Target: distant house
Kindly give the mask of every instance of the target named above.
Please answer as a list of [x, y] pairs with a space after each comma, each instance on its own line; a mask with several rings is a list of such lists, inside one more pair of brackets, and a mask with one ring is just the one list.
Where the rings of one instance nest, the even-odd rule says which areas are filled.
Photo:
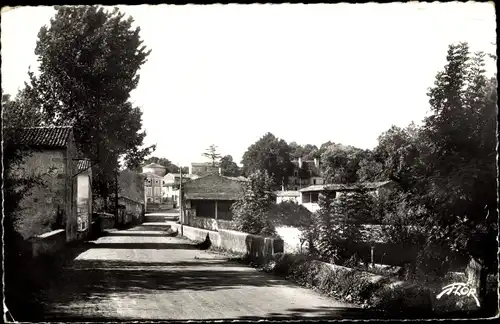
[[149, 163], [151, 164], [144, 165], [142, 168], [142, 173], [153, 174], [163, 177], [167, 172], [167, 168], [166, 167], [156, 163]]
[[[176, 208], [179, 204], [179, 199], [180, 201], [179, 192], [179, 188], [181, 177], [181, 173], [169, 173], [163, 177], [162, 198], [163, 196], [164, 201], [173, 202]], [[182, 174], [182, 182], [183, 184], [191, 180], [199, 178], [199, 176], [194, 174]]]
[[242, 195], [244, 191], [243, 183], [248, 180], [242, 177], [227, 177], [216, 174], [212, 174], [192, 180], [183, 186], [183, 193], [186, 209], [188, 215], [187, 222], [191, 224], [195, 222], [196, 218], [200, 218], [218, 220], [232, 220], [233, 216], [231, 209], [232, 204], [238, 200]]
[[77, 203], [77, 151], [72, 128], [68, 126], [60, 126], [56, 127], [35, 127], [25, 128], [18, 144], [25, 146], [31, 153], [19, 167], [12, 171], [18, 174], [41, 175], [45, 185], [33, 188], [30, 195], [25, 196], [21, 202], [20, 206], [23, 210], [22, 228], [23, 236], [30, 237], [58, 228], [64, 228], [66, 232], [66, 241], [73, 241], [78, 238]]
[[158, 175], [154, 173], [142, 173], [145, 178], [145, 197], [147, 203], [153, 203], [160, 204], [164, 201], [162, 200], [163, 182], [163, 176]]
[[191, 163], [189, 167], [189, 174], [194, 174], [199, 176], [203, 176], [211, 174], [221, 174], [221, 170], [218, 166], [214, 166], [212, 162], [207, 162], [205, 163]]
[[300, 203], [300, 199], [301, 195], [299, 191], [279, 191], [275, 193], [276, 195], [276, 203], [278, 204], [282, 202], [291, 201], [296, 203]]
[[320, 163], [319, 159], [309, 160], [303, 161], [301, 157], [296, 160], [292, 161], [294, 166], [293, 175], [288, 178], [288, 190], [296, 191], [311, 185], [323, 185], [323, 179], [321, 175], [320, 167]]
[[77, 161], [77, 168], [78, 172], [77, 181], [77, 217], [78, 230], [80, 233], [89, 231], [92, 218], [92, 180], [91, 161], [87, 159], [82, 159]]
[[335, 192], [335, 197], [339, 197], [344, 194], [348, 194], [349, 192], [353, 192], [360, 189], [364, 189], [373, 194], [378, 194], [381, 189], [386, 188], [393, 187], [394, 183], [391, 181], [384, 181], [380, 182], [370, 182], [351, 184], [337, 184], [315, 185], [304, 188], [300, 190], [300, 203], [305, 207], [312, 212], [319, 210], [319, 206], [318, 204], [319, 198], [319, 194], [323, 192]]

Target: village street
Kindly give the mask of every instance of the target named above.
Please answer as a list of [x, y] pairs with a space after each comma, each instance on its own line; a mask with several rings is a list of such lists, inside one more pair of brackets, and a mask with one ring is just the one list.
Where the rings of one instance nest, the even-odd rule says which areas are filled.
[[369, 315], [365, 310], [321, 296], [315, 292], [240, 264], [230, 262], [220, 255], [197, 249], [193, 243], [178, 237], [168, 237], [165, 232], [166, 226], [159, 223], [146, 223], [127, 230], [114, 231], [90, 244], [90, 248], [79, 254], [66, 270], [64, 275], [46, 291], [45, 321], [94, 320], [112, 320], [225, 319], [313, 317], [356, 318]]

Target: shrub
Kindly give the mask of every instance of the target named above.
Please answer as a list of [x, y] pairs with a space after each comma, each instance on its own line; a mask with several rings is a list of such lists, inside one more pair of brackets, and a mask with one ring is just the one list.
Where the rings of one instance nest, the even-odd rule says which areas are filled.
[[430, 296], [431, 292], [428, 288], [422, 287], [416, 285], [406, 286], [402, 285], [398, 286], [388, 285], [384, 285], [373, 292], [369, 299], [369, 304], [371, 307], [386, 311], [392, 314], [404, 314], [404, 316], [409, 316], [417, 314], [422, 315], [426, 314], [432, 310], [432, 304]]

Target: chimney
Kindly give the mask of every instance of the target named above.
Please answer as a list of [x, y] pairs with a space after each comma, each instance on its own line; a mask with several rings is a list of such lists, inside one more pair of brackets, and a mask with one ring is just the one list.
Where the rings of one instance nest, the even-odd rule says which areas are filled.
[[298, 163], [300, 169], [302, 166], [302, 158], [300, 157], [298, 159]]
[[316, 168], [319, 168], [319, 159], [318, 158], [314, 158], [314, 163]]

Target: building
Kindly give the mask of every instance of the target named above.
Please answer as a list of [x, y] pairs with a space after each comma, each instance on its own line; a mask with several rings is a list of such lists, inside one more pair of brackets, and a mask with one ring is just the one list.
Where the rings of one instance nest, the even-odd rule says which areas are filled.
[[145, 186], [144, 184], [145, 178], [144, 174], [134, 172], [128, 170], [124, 170], [119, 173], [119, 185], [120, 189], [119, 196], [119, 206], [120, 206], [118, 223], [120, 224], [141, 223], [142, 221], [145, 210]]
[[145, 194], [146, 202], [149, 203], [161, 204], [163, 201], [162, 197], [163, 185], [164, 182], [163, 177], [154, 173], [142, 173], [145, 178]]
[[183, 187], [183, 194], [185, 205], [185, 211], [188, 216], [184, 218], [184, 221], [194, 226], [201, 227], [196, 223], [203, 220], [207, 221], [215, 220], [213, 229], [216, 229], [217, 220], [223, 220], [230, 221], [233, 217], [231, 210], [232, 204], [238, 200], [244, 192], [243, 183], [248, 180], [242, 177], [227, 177], [216, 174], [212, 174], [187, 182]]
[[339, 197], [344, 194], [358, 190], [363, 189], [373, 194], [378, 194], [380, 190], [387, 188], [393, 187], [395, 184], [391, 181], [384, 181], [380, 182], [369, 182], [353, 184], [337, 184], [315, 185], [310, 186], [299, 190], [300, 192], [300, 203], [310, 211], [314, 212], [320, 209], [318, 203], [320, 194], [327, 191], [335, 193], [335, 197]]
[[194, 174], [199, 176], [203, 176], [211, 174], [221, 174], [221, 170], [218, 166], [214, 166], [212, 162], [206, 162], [204, 163], [191, 163], [189, 167], [189, 174]]
[[67, 242], [78, 239], [77, 203], [77, 167], [77, 151], [72, 128], [68, 126], [59, 126], [57, 127], [32, 127], [24, 129], [18, 144], [26, 147], [30, 152], [23, 164], [13, 171], [16, 175], [37, 175], [41, 177], [44, 186], [36, 186], [21, 200], [20, 207], [24, 209], [19, 231], [26, 239], [56, 229], [65, 229]]
[[323, 185], [323, 179], [321, 175], [320, 164], [319, 159], [309, 160], [303, 161], [302, 158], [298, 158], [298, 159], [292, 162], [294, 166], [293, 175], [288, 178], [288, 185], [286, 189], [296, 191], [309, 186], [314, 185]]
[[[169, 173], [163, 177], [162, 198], [163, 196], [164, 201], [171, 202], [174, 204], [174, 208], [180, 204], [179, 189], [180, 182], [181, 178], [181, 173]], [[199, 178], [199, 176], [194, 174], [182, 174], [182, 182], [183, 184], [191, 180]]]
[[77, 178], [77, 219], [78, 229], [79, 233], [84, 233], [90, 231], [90, 225], [92, 221], [92, 180], [91, 161], [87, 159], [77, 160], [77, 169], [78, 173]]
[[276, 195], [276, 203], [279, 204], [279, 203], [289, 201], [294, 202], [300, 204], [301, 200], [300, 199], [301, 195], [299, 191], [279, 191], [275, 193]]

